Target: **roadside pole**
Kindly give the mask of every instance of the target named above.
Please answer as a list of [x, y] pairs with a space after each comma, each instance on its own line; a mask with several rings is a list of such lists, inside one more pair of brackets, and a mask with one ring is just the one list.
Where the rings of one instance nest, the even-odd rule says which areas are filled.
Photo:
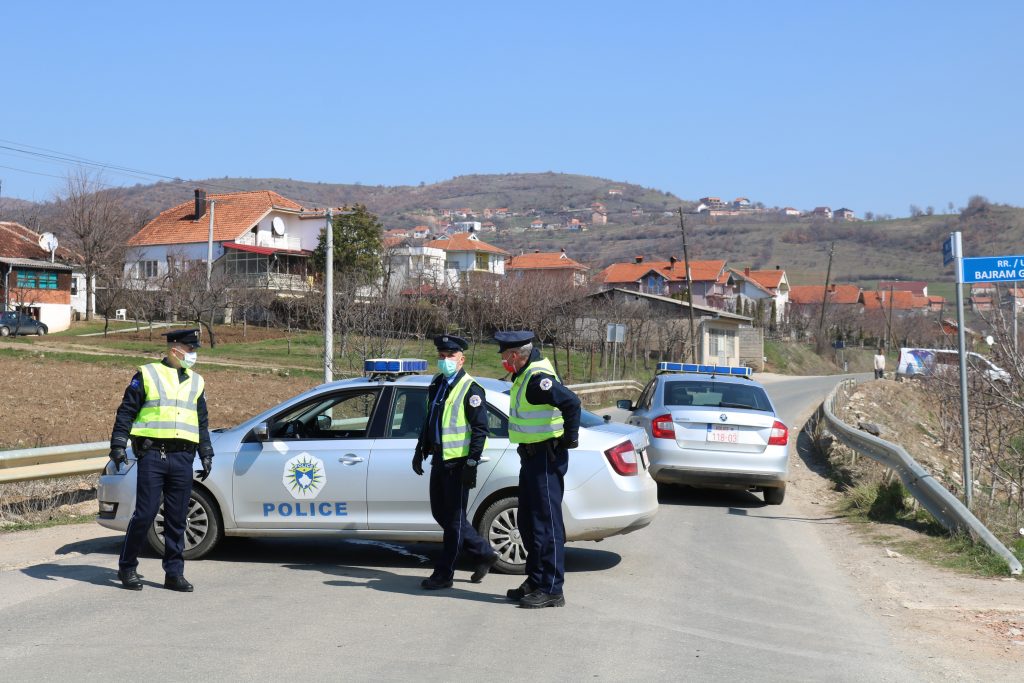
[[325, 296], [324, 311], [324, 356], [323, 360], [324, 378], [325, 383], [333, 381], [333, 248], [333, 216], [332, 211], [329, 207], [326, 212], [325, 257], [325, 275], [324, 292]]
[[951, 246], [951, 254], [955, 264], [958, 341], [960, 380], [963, 462], [963, 478], [965, 506], [970, 509], [972, 505], [973, 495], [973, 481], [971, 469], [968, 401], [967, 394], [967, 363], [965, 343], [963, 296], [963, 267], [962, 238], [961, 233], [957, 231], [950, 234]]
[[216, 200], [209, 200], [209, 212], [210, 216], [209, 221], [207, 259], [207, 268], [206, 291], [210, 292], [212, 274], [213, 252], [214, 215]]
[[695, 336], [692, 291], [692, 278], [686, 238], [684, 217], [682, 207], [678, 207], [683, 247], [685, 273], [687, 292], [687, 300], [689, 321], [690, 343], [690, 359], [692, 363], [697, 363], [697, 349]]

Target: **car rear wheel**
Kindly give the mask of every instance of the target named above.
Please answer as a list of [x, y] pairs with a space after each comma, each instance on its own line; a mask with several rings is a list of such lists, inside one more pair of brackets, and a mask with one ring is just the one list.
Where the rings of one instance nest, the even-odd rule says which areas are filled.
[[[201, 489], [193, 488], [190, 494], [184, 535], [185, 547], [183, 555], [185, 560], [199, 559], [209, 553], [223, 537], [223, 527], [217, 507], [209, 493]], [[158, 555], [163, 556], [164, 550], [164, 509], [162, 504], [148, 533], [147, 538], [151, 547]]]
[[765, 503], [769, 505], [781, 505], [784, 499], [786, 489], [784, 484], [783, 486], [775, 488], [765, 488], [763, 492]]
[[4, 326], [5, 327], [0, 327], [0, 336], [5, 337], [9, 336], [10, 334], [10, 330], [8, 327]]
[[488, 507], [479, 522], [478, 531], [487, 540], [498, 555], [498, 560], [495, 567], [499, 572], [510, 574], [524, 574], [527, 553], [518, 526], [518, 497], [508, 497], [497, 500]]

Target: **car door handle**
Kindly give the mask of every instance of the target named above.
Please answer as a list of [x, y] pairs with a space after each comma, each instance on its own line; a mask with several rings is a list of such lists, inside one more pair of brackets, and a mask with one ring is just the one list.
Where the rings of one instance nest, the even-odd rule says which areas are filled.
[[339, 462], [348, 465], [352, 465], [360, 463], [365, 460], [361, 457], [357, 456], [354, 454], [347, 454], [339, 457]]

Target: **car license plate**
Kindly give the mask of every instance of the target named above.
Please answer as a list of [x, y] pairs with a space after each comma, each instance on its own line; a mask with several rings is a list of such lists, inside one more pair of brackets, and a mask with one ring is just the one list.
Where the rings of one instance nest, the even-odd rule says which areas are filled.
[[738, 428], [734, 426], [710, 424], [708, 425], [707, 440], [709, 442], [738, 443]]

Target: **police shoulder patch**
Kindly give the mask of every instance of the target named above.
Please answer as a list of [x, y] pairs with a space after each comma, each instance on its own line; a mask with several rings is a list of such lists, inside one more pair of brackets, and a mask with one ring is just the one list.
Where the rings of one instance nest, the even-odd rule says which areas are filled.
[[135, 377], [131, 380], [129, 387], [137, 388], [141, 387], [141, 382], [139, 378]]
[[549, 378], [543, 378], [540, 382], [540, 388], [545, 391], [551, 390], [552, 385], [552, 380]]
[[478, 395], [471, 395], [469, 398], [469, 405], [473, 407], [478, 407], [482, 405], [482, 398]]

